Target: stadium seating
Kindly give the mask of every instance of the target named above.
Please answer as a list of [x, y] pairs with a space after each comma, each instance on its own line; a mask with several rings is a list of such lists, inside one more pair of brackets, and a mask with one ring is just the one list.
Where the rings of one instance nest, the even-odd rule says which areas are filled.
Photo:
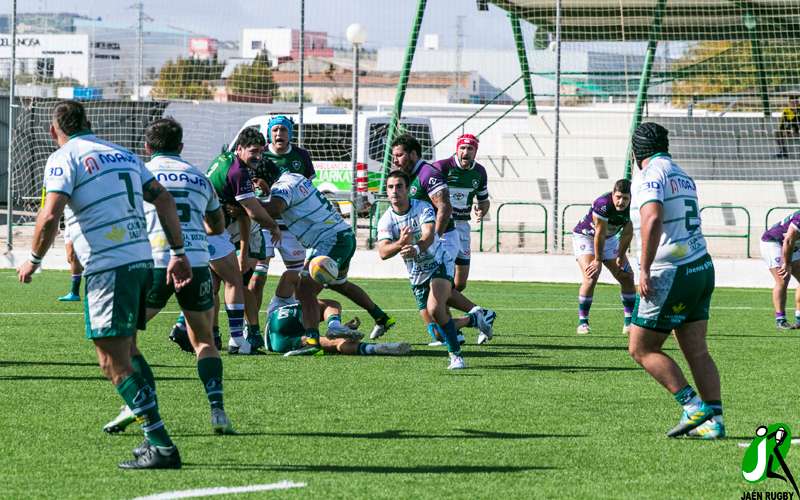
[[[798, 191], [794, 179], [800, 179], [800, 145], [788, 144], [788, 159], [775, 158], [778, 149], [774, 135], [777, 118], [766, 119], [759, 115], [705, 116], [689, 117], [685, 116], [653, 116], [644, 119], [660, 123], [670, 130], [670, 148], [674, 159], [697, 181], [701, 205], [729, 205], [744, 206], [750, 215], [751, 237], [750, 254], [758, 256], [758, 240], [763, 230], [767, 213], [773, 207], [798, 205]], [[591, 202], [595, 197], [611, 188], [614, 180], [623, 176], [630, 115], [618, 113], [566, 112], [560, 122], [558, 216], [568, 231], [583, 213], [585, 207], [571, 207], [562, 215], [565, 206]], [[479, 156], [478, 160], [487, 168], [491, 196], [495, 207], [501, 202], [523, 200], [544, 204], [548, 210], [548, 225], [552, 226], [554, 190], [554, 143], [555, 121], [552, 114], [529, 118], [530, 133], [506, 133], [502, 135], [503, 154]], [[745, 211], [737, 209], [708, 209], [702, 213], [707, 234], [743, 234], [747, 231]], [[503, 208], [502, 227], [543, 227], [539, 209], [523, 206]], [[746, 253], [743, 240], [710, 237], [712, 249], [719, 254], [741, 256]], [[511, 250], [506, 243], [520, 249], [520, 244], [541, 246], [534, 242], [537, 238], [517, 238], [504, 234], [501, 239], [504, 251]], [[494, 208], [485, 229], [492, 238], [484, 237], [484, 246], [489, 238], [494, 242]], [[774, 210], [770, 216], [770, 223], [786, 214], [788, 210]]]

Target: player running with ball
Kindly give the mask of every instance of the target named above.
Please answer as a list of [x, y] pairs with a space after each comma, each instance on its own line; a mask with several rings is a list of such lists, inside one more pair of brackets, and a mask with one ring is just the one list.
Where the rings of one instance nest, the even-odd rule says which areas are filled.
[[456, 330], [468, 326], [477, 326], [479, 314], [474, 312], [463, 318], [452, 319], [447, 304], [453, 289], [455, 258], [435, 239], [435, 228], [436, 216], [432, 206], [426, 201], [409, 199], [410, 178], [402, 170], [396, 170], [387, 175], [386, 186], [390, 207], [382, 216], [378, 225], [378, 251], [381, 258], [385, 260], [399, 254], [406, 264], [419, 311], [434, 319], [443, 332], [450, 357], [449, 369], [461, 369], [466, 368]]

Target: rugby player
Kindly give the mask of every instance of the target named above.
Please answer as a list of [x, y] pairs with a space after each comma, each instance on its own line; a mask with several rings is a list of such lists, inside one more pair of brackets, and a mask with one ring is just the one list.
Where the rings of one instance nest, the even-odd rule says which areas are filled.
[[[670, 437], [689, 435], [709, 439], [725, 437], [725, 428], [723, 422], [719, 372], [708, 351], [706, 337], [710, 303], [714, 287], [714, 267], [702, 233], [696, 184], [672, 159], [668, 151], [668, 131], [660, 125], [649, 122], [638, 126], [632, 137], [632, 154], [639, 169], [632, 183], [631, 219], [641, 248], [639, 283], [639, 292], [634, 310], [629, 340], [629, 353], [648, 373], [672, 394], [683, 410], [679, 423], [666, 434]], [[699, 394], [690, 386], [681, 369], [663, 350], [662, 346], [672, 331], [693, 375]]]
[[[351, 259], [354, 254], [356, 245], [355, 237], [350, 227], [327, 199], [312, 185], [311, 181], [302, 175], [288, 172], [280, 173], [276, 167], [271, 175], [266, 175], [264, 180], [270, 189], [270, 199], [264, 205], [271, 215], [282, 218], [288, 229], [307, 250], [304, 268], [295, 291], [304, 311], [303, 320], [306, 329], [305, 334], [308, 346], [319, 348], [319, 304], [317, 298], [323, 286], [311, 278], [307, 271], [309, 262], [314, 258], [321, 255], [327, 256], [334, 260], [338, 267], [338, 275], [335, 280], [327, 285], [330, 289], [343, 294], [345, 289], [355, 290], [373, 306], [366, 308], [363, 300], [356, 304], [370, 311], [377, 307], [360, 287], [348, 281], [347, 276]], [[291, 295], [285, 297], [277, 296], [281, 299], [289, 299]]]
[[[168, 242], [153, 205], [145, 202], [145, 214], [154, 263], [153, 278], [146, 300], [146, 318], [148, 322], [162, 310], [171, 296], [175, 294], [188, 326], [188, 338], [197, 357], [197, 370], [211, 408], [211, 422], [213, 431], [219, 434], [230, 434], [234, 432], [223, 405], [223, 365], [212, 335], [213, 311], [212, 279], [208, 265], [208, 246], [206, 234], [221, 234], [225, 229], [224, 216], [215, 192], [204, 173], [181, 158], [183, 132], [179, 123], [170, 117], [152, 122], [145, 131], [145, 152], [152, 158], [145, 166], [175, 199], [187, 256], [192, 266], [192, 281], [177, 292], [173, 285], [167, 283], [165, 272], [170, 258]], [[107, 433], [119, 433], [136, 420], [135, 416], [126, 404], [117, 417], [103, 427]], [[134, 336], [131, 352], [132, 359], [141, 356]], [[155, 381], [151, 379], [151, 385], [155, 388]]]
[[121, 462], [118, 467], [126, 469], [181, 468], [181, 458], [162, 421], [150, 368], [143, 356], [131, 357], [133, 337], [138, 329], [145, 329], [145, 299], [152, 277], [153, 259], [147, 235], [143, 201], [154, 205], [171, 253], [163, 278], [178, 291], [191, 283], [192, 271], [186, 254], [174, 198], [157, 181], [136, 155], [115, 144], [100, 139], [93, 134], [83, 105], [75, 100], [57, 102], [53, 109], [49, 133], [59, 147], [48, 159], [44, 172], [46, 193], [45, 206], [38, 214], [30, 258], [17, 269], [20, 282], [29, 283], [56, 235], [62, 212], [69, 227], [76, 253], [85, 271], [85, 312], [86, 336], [94, 343], [101, 369], [128, 406], [141, 421], [147, 444], [137, 449], [135, 459]]
[[470, 269], [471, 249], [470, 218], [472, 213], [479, 224], [488, 213], [490, 205], [487, 183], [488, 178], [485, 168], [475, 160], [479, 144], [478, 138], [471, 134], [463, 134], [456, 140], [456, 151], [454, 155], [447, 158], [433, 163], [433, 167], [443, 172], [448, 172], [447, 183], [459, 245], [455, 263], [454, 287], [459, 291], [463, 291], [466, 287]]
[[62, 296], [58, 297], [58, 301], [67, 302], [80, 302], [80, 286], [83, 272], [83, 268], [75, 255], [74, 246], [69, 235], [69, 227], [65, 225], [64, 232], [64, 237], [66, 257], [71, 273], [71, 287], [69, 292]]
[[800, 246], [797, 241], [800, 237], [800, 211], [796, 211], [771, 227], [763, 233], [760, 244], [761, 255], [769, 270], [774, 280], [772, 297], [775, 313], [776, 329], [781, 330], [787, 330], [800, 327], [800, 286], [795, 291], [795, 321], [794, 325], [787, 322], [785, 308], [788, 284], [791, 276], [800, 282]]
[[[409, 191], [410, 198], [426, 201], [433, 206], [436, 216], [434, 242], [434, 250], [438, 251], [439, 247], [452, 256], [454, 262], [458, 253], [459, 243], [453, 218], [447, 181], [448, 172], [436, 168], [422, 159], [422, 149], [420, 143], [411, 135], [403, 134], [391, 141], [393, 167], [402, 170], [412, 179]], [[471, 301], [458, 290], [453, 290], [450, 294], [448, 304], [462, 311], [475, 314], [478, 319], [478, 328], [481, 333], [478, 338], [478, 344], [484, 344], [493, 337], [493, 324], [497, 315], [493, 310], [480, 307]], [[442, 331], [437, 328], [438, 321], [427, 316], [427, 311], [422, 311], [424, 321], [434, 344], [442, 340]]]
[[572, 237], [573, 251], [581, 271], [582, 281], [579, 291], [577, 334], [590, 334], [589, 316], [594, 290], [604, 264], [620, 284], [624, 315], [623, 334], [629, 334], [632, 313], [635, 302], [635, 289], [633, 273], [626, 256], [633, 234], [632, 225], [630, 221], [630, 180], [621, 179], [615, 182], [612, 192], [606, 193], [595, 199], [589, 211], [574, 228]]
[[426, 311], [426, 316], [434, 319], [441, 330], [450, 356], [449, 370], [466, 368], [457, 334], [459, 328], [477, 325], [480, 313], [476, 311], [463, 318], [455, 320], [451, 317], [447, 304], [452, 288], [455, 260], [452, 253], [446, 251], [441, 245], [435, 246], [435, 227], [436, 217], [434, 209], [428, 202], [409, 198], [408, 192], [410, 181], [409, 176], [401, 170], [396, 170], [387, 175], [386, 186], [390, 207], [381, 217], [378, 226], [378, 251], [381, 258], [385, 260], [399, 254], [406, 263], [413, 293], [416, 299], [419, 312]]
[[[338, 302], [328, 299], [318, 299], [319, 310], [323, 313], [318, 322], [326, 322], [329, 330], [333, 330], [339, 338], [329, 338], [324, 336], [319, 339], [319, 346], [308, 346], [301, 305], [294, 299], [281, 299], [276, 296], [271, 302], [268, 311], [267, 346], [269, 351], [283, 354], [286, 356], [316, 354], [320, 347], [325, 353], [356, 355], [404, 355], [410, 353], [411, 347], [408, 343], [363, 343], [359, 341], [363, 335], [356, 331], [359, 324], [357, 317], [343, 325], [341, 323], [342, 307]], [[341, 335], [342, 326], [351, 329], [350, 337]]]
[[[268, 123], [267, 135], [269, 143], [264, 153], [265, 161], [262, 165], [268, 169], [274, 164], [280, 173], [292, 173], [301, 175], [309, 180], [313, 180], [317, 176], [309, 152], [291, 143], [293, 136], [293, 122], [285, 116], [274, 116]], [[276, 248], [280, 251], [287, 271], [282, 275], [275, 292], [278, 297], [290, 297], [299, 282], [299, 274], [303, 267], [306, 250], [288, 228], [280, 221], [284, 237]], [[395, 325], [396, 320], [384, 312], [363, 289], [351, 282], [347, 282], [330, 288], [349, 299], [367, 311], [375, 322], [370, 338], [378, 338]], [[269, 177], [269, 173], [261, 173], [258, 167], [252, 173], [258, 183], [262, 177]], [[265, 277], [268, 266], [268, 260], [259, 270]], [[260, 285], [263, 291], [263, 280]]]
[[[225, 301], [230, 331], [228, 350], [229, 354], [255, 354], [264, 344], [263, 336], [254, 328], [248, 329], [247, 337], [244, 336], [244, 321], [246, 312], [250, 325], [258, 325], [258, 311], [253, 300], [248, 301], [249, 308], [245, 311], [245, 292], [242, 280], [250, 278], [242, 275], [248, 271], [249, 238], [241, 238], [240, 254], [238, 261], [229, 231], [233, 230], [243, 234], [251, 234], [250, 218], [270, 231], [273, 242], [280, 240], [280, 229], [258, 201], [247, 165], [255, 165], [260, 161], [265, 141], [263, 136], [256, 128], [250, 127], [241, 132], [234, 152], [221, 154], [210, 166], [207, 175], [219, 198], [221, 205], [230, 204], [244, 212], [238, 219], [230, 222], [226, 231], [220, 235], [208, 236], [209, 264], [214, 274], [214, 290], [215, 304], [219, 304], [217, 292], [220, 280], [225, 282]], [[181, 316], [170, 335], [184, 350], [188, 350], [185, 327], [181, 324], [185, 321]], [[261, 232], [255, 230], [254, 234], [261, 246]], [[216, 305], [214, 315], [216, 319], [219, 306]], [[215, 327], [215, 338], [219, 330]]]

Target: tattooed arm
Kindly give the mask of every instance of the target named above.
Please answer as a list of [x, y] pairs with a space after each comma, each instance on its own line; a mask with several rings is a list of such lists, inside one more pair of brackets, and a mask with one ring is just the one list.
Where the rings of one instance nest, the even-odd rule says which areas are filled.
[[181, 228], [174, 200], [171, 194], [159, 183], [155, 179], [143, 185], [143, 194], [144, 200], [154, 205], [156, 209], [161, 225], [165, 233], [168, 242], [171, 248], [178, 248], [183, 247], [183, 240]]
[[172, 256], [167, 268], [167, 284], [173, 283], [177, 291], [191, 281], [192, 275], [191, 266], [183, 248], [184, 243], [180, 224], [173, 197], [162, 185], [155, 180], [151, 180], [143, 185], [143, 196], [144, 200], [154, 205], [167, 240], [172, 250]]

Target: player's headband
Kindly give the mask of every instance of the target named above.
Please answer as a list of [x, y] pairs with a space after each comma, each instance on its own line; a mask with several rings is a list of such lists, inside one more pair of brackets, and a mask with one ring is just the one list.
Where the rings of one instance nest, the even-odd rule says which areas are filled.
[[476, 150], [478, 149], [479, 141], [477, 137], [471, 134], [463, 134], [457, 139], [457, 143], [456, 147], [457, 149], [463, 144], [468, 144], [473, 146]]
[[288, 117], [281, 115], [275, 116], [269, 120], [267, 130], [268, 128], [267, 137], [268, 142], [271, 142], [272, 128], [277, 125], [281, 125], [287, 128], [288, 132], [288, 140], [291, 141], [293, 136], [293, 123]]

